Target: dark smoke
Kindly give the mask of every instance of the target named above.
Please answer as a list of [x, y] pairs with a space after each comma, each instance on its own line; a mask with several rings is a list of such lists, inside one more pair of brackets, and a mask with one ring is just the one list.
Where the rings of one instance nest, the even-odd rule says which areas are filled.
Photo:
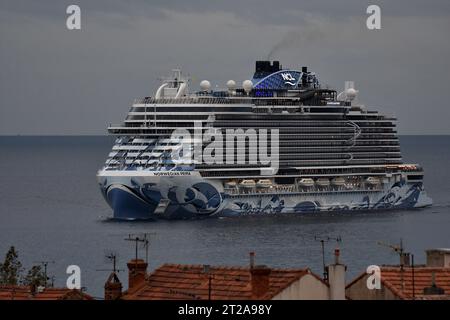
[[311, 24], [306, 28], [296, 31], [289, 31], [272, 47], [267, 56], [267, 60], [271, 60], [280, 52], [290, 49], [299, 49], [308, 46], [317, 41], [323, 39], [325, 35], [324, 29], [320, 24], [314, 23], [316, 24]]

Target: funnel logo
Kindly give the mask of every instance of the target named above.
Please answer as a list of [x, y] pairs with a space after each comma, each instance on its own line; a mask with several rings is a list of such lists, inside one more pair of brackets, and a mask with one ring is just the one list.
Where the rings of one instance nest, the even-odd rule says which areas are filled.
[[292, 73], [281, 73], [282, 78], [285, 82], [285, 84], [289, 84], [293, 86], [295, 85], [295, 83], [296, 79], [290, 74]]

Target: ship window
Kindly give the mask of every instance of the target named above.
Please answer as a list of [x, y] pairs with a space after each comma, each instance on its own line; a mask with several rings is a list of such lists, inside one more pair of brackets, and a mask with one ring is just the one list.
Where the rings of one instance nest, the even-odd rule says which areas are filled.
[[279, 184], [294, 184], [295, 180], [295, 178], [293, 177], [276, 177], [275, 180], [276, 183]]
[[418, 181], [423, 179], [423, 175], [409, 175], [407, 176], [408, 180], [414, 181]]

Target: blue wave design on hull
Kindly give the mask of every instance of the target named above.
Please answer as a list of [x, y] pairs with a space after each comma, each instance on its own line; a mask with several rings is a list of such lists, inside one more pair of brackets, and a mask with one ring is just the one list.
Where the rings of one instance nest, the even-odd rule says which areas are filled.
[[[170, 219], [185, 219], [202, 218], [215, 216], [230, 217], [245, 215], [261, 215], [286, 213], [295, 214], [314, 213], [328, 211], [351, 211], [397, 209], [407, 209], [416, 207], [423, 191], [422, 183], [407, 185], [405, 181], [400, 181], [394, 184], [378, 199], [372, 203], [368, 195], [363, 195], [361, 199], [348, 199], [339, 204], [327, 205], [328, 198], [320, 196], [316, 199], [302, 200], [300, 196], [297, 202], [287, 202], [288, 198], [278, 195], [251, 197], [242, 196], [235, 198], [223, 193], [219, 193], [217, 189], [208, 182], [198, 182], [188, 186], [174, 185], [163, 191], [154, 183], [140, 183], [131, 179], [130, 186], [121, 183], [108, 185], [105, 180], [100, 185], [102, 192], [114, 213], [114, 218], [126, 220], [155, 219], [159, 218]], [[162, 213], [154, 213], [162, 199], [170, 200]]]
[[156, 204], [152, 204], [143, 200], [143, 199], [133, 193], [131, 190], [124, 186], [112, 186], [107, 190], [106, 197], [108, 203], [113, 210], [113, 216], [115, 219], [126, 220], [146, 220], [155, 218], [153, 214], [157, 206]]

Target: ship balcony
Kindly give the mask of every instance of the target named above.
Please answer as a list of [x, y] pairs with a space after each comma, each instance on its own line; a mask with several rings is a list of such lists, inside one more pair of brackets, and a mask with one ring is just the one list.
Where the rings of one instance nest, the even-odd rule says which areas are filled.
[[234, 196], [250, 195], [273, 194], [300, 194], [309, 195], [313, 194], [334, 193], [353, 193], [358, 192], [362, 193], [375, 192], [380, 192], [384, 190], [383, 184], [374, 185], [356, 184], [347, 184], [343, 186], [322, 186], [303, 187], [296, 185], [275, 185], [268, 188], [259, 188], [255, 187], [251, 188], [236, 187], [230, 188], [224, 188], [224, 191], [228, 194]]

